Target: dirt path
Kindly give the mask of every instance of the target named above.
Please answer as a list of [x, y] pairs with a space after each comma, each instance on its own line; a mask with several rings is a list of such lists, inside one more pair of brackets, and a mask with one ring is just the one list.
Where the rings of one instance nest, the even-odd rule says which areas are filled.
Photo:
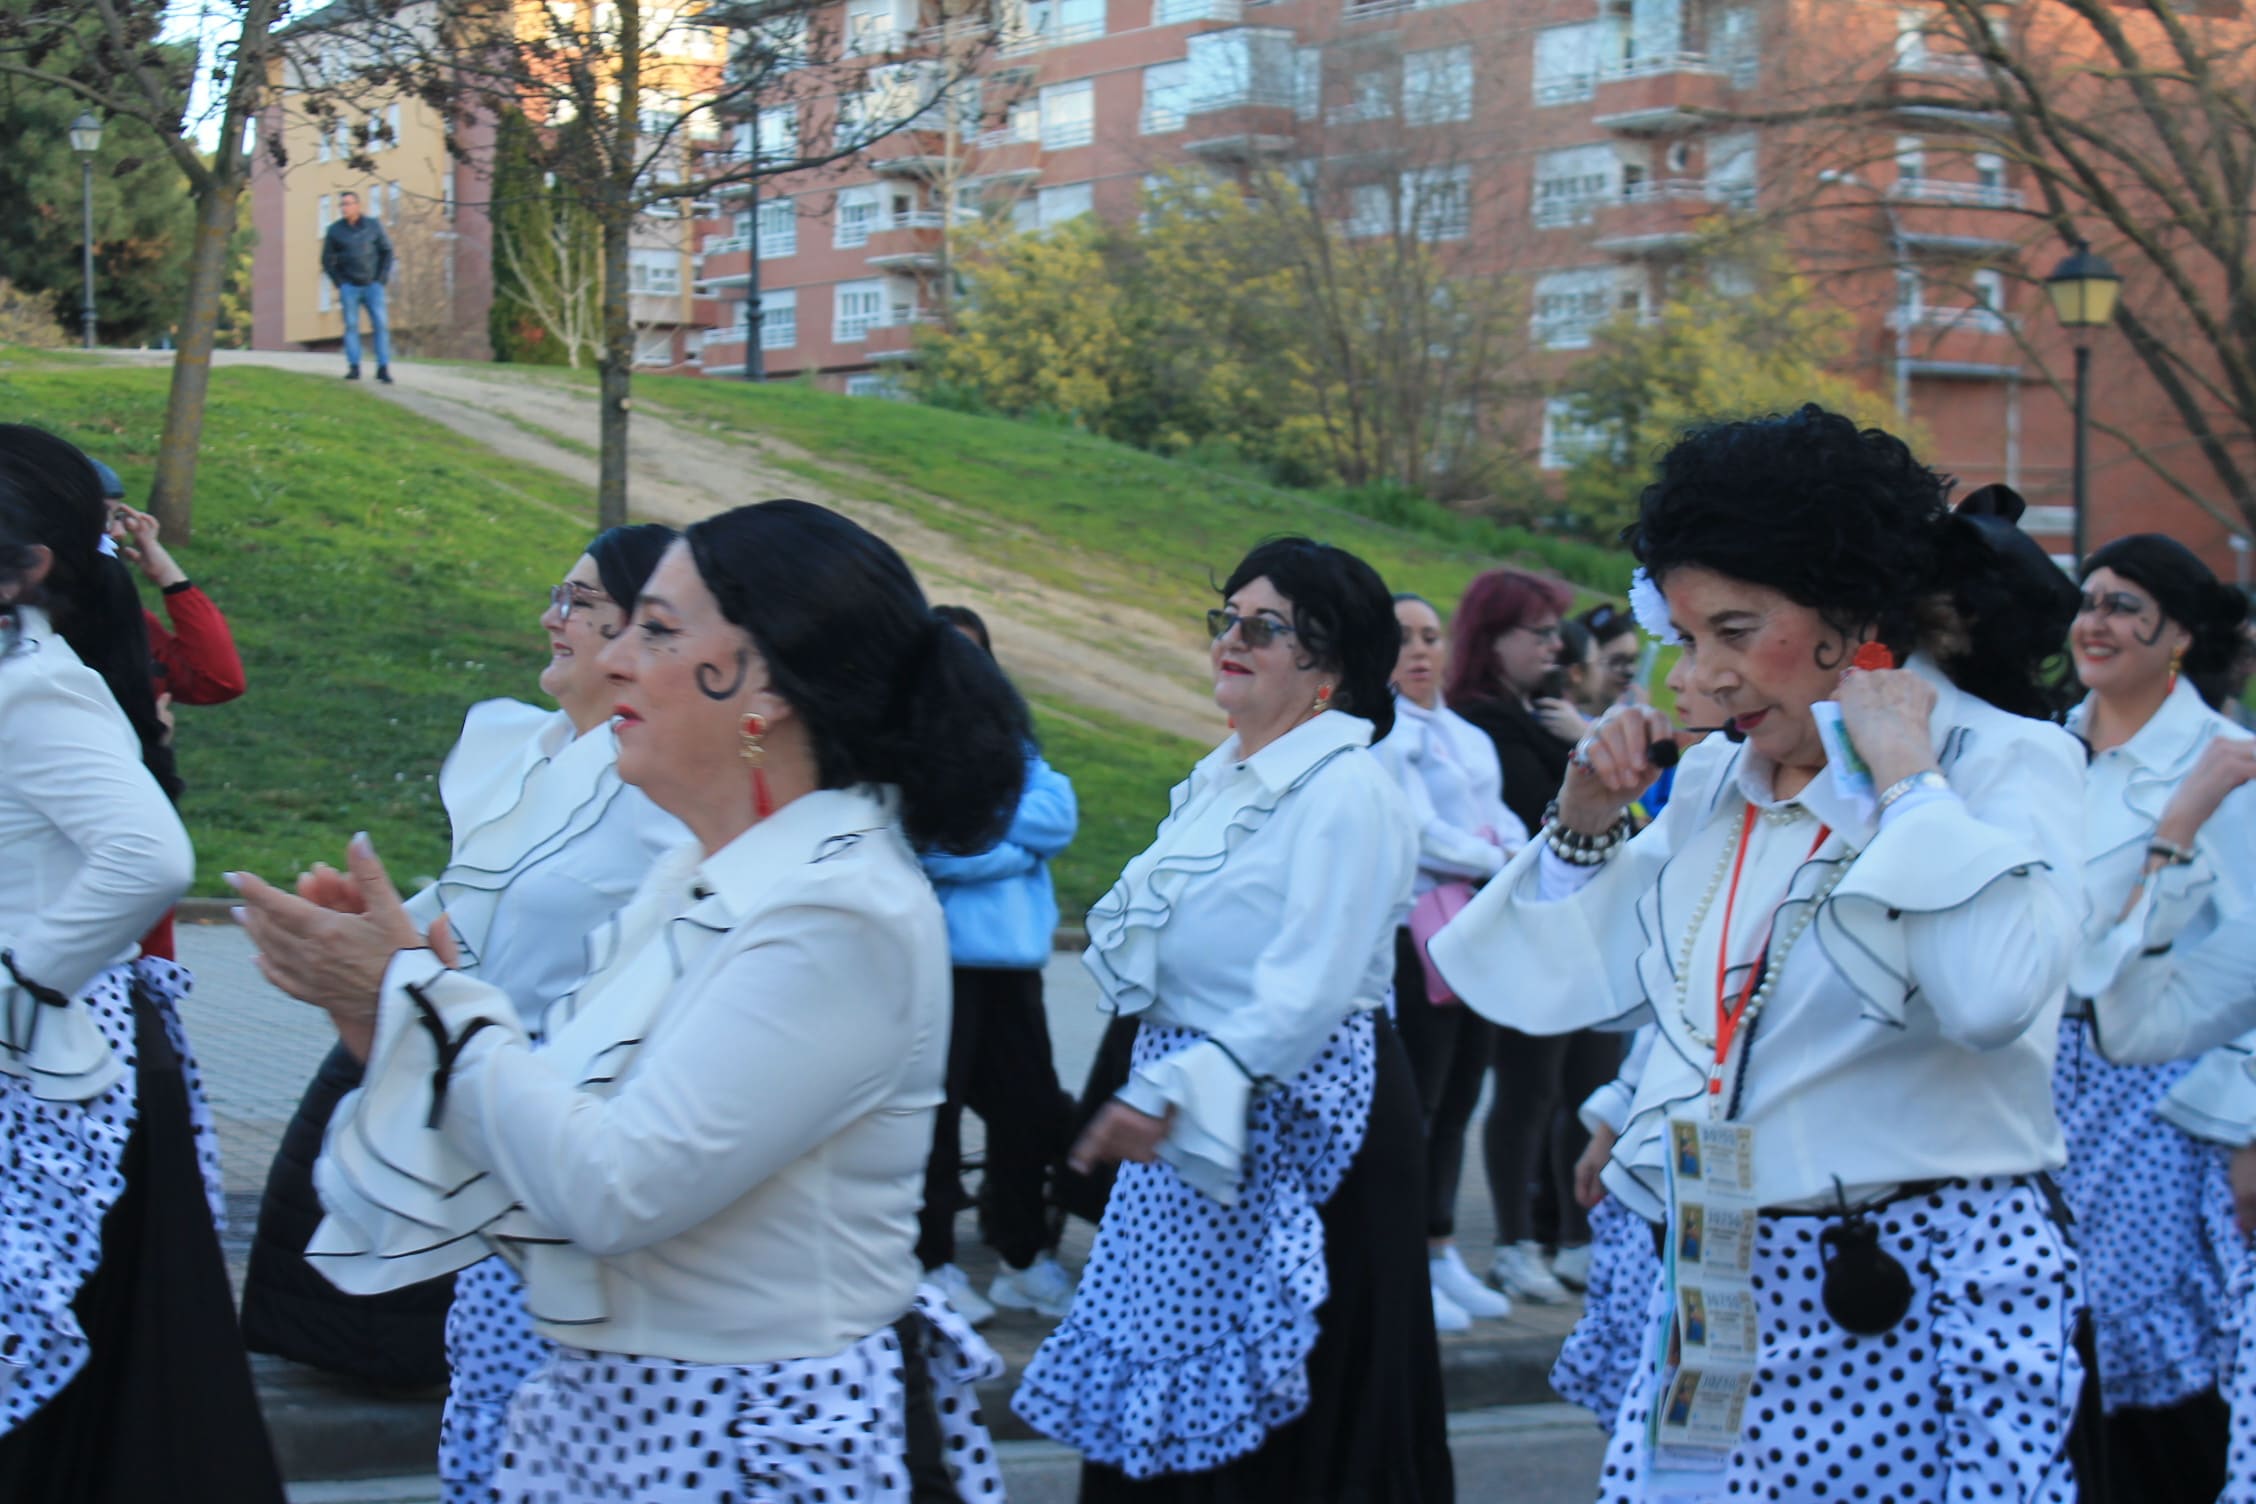
[[[679, 526], [746, 501], [778, 495], [800, 496], [841, 510], [896, 545], [935, 598], [971, 605], [988, 622], [1000, 657], [1025, 690], [1123, 715], [1209, 744], [1222, 736], [1221, 720], [1208, 695], [1204, 650], [1194, 629], [1168, 617], [1063, 591], [987, 562], [950, 536], [891, 507], [855, 496], [856, 466], [751, 431], [724, 436], [644, 410], [633, 415], [629, 495], [636, 516]], [[542, 467], [592, 489], [596, 480], [596, 409], [593, 395], [528, 369], [411, 365], [390, 388], [367, 382], [368, 394], [401, 405], [509, 458]], [[333, 377], [339, 373], [337, 356], [288, 352], [219, 352], [219, 364], [253, 364]], [[832, 478], [824, 487], [783, 466], [812, 463]], [[1098, 575], [1104, 562], [1091, 558], [1087, 572]]]

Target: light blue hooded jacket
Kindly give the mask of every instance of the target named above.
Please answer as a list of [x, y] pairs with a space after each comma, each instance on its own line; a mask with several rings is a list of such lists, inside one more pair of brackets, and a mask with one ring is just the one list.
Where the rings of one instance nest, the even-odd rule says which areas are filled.
[[1011, 825], [1003, 839], [984, 852], [965, 857], [929, 851], [920, 858], [943, 906], [954, 966], [1022, 970], [1040, 969], [1048, 963], [1059, 914], [1047, 863], [1069, 846], [1077, 829], [1077, 802], [1071, 782], [1029, 746], [1024, 790]]

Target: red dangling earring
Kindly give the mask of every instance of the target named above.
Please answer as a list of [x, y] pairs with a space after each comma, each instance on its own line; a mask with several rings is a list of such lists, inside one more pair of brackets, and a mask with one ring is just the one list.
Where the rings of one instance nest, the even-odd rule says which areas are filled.
[[740, 754], [750, 769], [756, 819], [765, 819], [774, 813], [776, 807], [764, 771], [764, 751], [763, 740], [768, 728], [764, 717], [754, 713], [746, 713], [742, 719]]

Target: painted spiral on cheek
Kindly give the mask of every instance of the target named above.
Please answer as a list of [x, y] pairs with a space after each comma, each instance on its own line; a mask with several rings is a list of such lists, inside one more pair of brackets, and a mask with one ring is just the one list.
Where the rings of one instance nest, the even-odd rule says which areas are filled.
[[726, 701], [740, 691], [746, 682], [749, 670], [749, 651], [740, 647], [736, 651], [733, 677], [725, 685], [720, 682], [724, 670], [714, 663], [699, 663], [695, 669], [694, 678], [700, 692], [713, 701]]

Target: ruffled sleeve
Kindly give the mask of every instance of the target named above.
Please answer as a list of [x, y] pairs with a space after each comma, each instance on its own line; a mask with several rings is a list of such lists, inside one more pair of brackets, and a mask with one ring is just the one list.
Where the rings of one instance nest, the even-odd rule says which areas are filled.
[[2256, 929], [2245, 922], [2223, 923], [2197, 941], [2179, 946], [2175, 941], [2186, 922], [2206, 904], [2210, 887], [2202, 861], [2191, 866], [2161, 869], [2130, 913], [2101, 938], [2124, 954], [2108, 958], [2105, 988], [2090, 994], [2100, 1049], [2108, 1058], [2124, 1063], [2149, 1064], [2190, 1057], [2226, 1044], [2256, 1026]]
[[2156, 1114], [2192, 1137], [2238, 1149], [2256, 1142], [2256, 1060], [2256, 1032], [2204, 1053], [2191, 1071], [2179, 1080], [2156, 1108]]
[[516, 1200], [499, 1180], [459, 1151], [443, 1129], [453, 1080], [475, 1054], [512, 1038], [524, 1042], [513, 1005], [502, 990], [446, 969], [428, 949], [396, 954], [385, 976], [373, 1044], [362, 1086], [338, 1104], [314, 1174], [326, 1215], [307, 1249], [307, 1260], [346, 1293], [371, 1295], [464, 1268], [492, 1251], [480, 1235], [500, 1221]]
[[2072, 741], [2055, 729], [2014, 721], [2031, 734], [2008, 735], [2002, 714], [1978, 733], [1994, 745], [1966, 748], [1947, 768], [1955, 798], [1938, 798], [1886, 821], [1851, 866], [1812, 926], [1829, 959], [1863, 999], [1865, 1016], [1901, 1028], [1915, 997], [1933, 1014], [1945, 1038], [1973, 1050], [1997, 1048], [2014, 1041], [2061, 999], [2082, 913], [2080, 856], [2061, 811], [2079, 808], [2081, 771]]

